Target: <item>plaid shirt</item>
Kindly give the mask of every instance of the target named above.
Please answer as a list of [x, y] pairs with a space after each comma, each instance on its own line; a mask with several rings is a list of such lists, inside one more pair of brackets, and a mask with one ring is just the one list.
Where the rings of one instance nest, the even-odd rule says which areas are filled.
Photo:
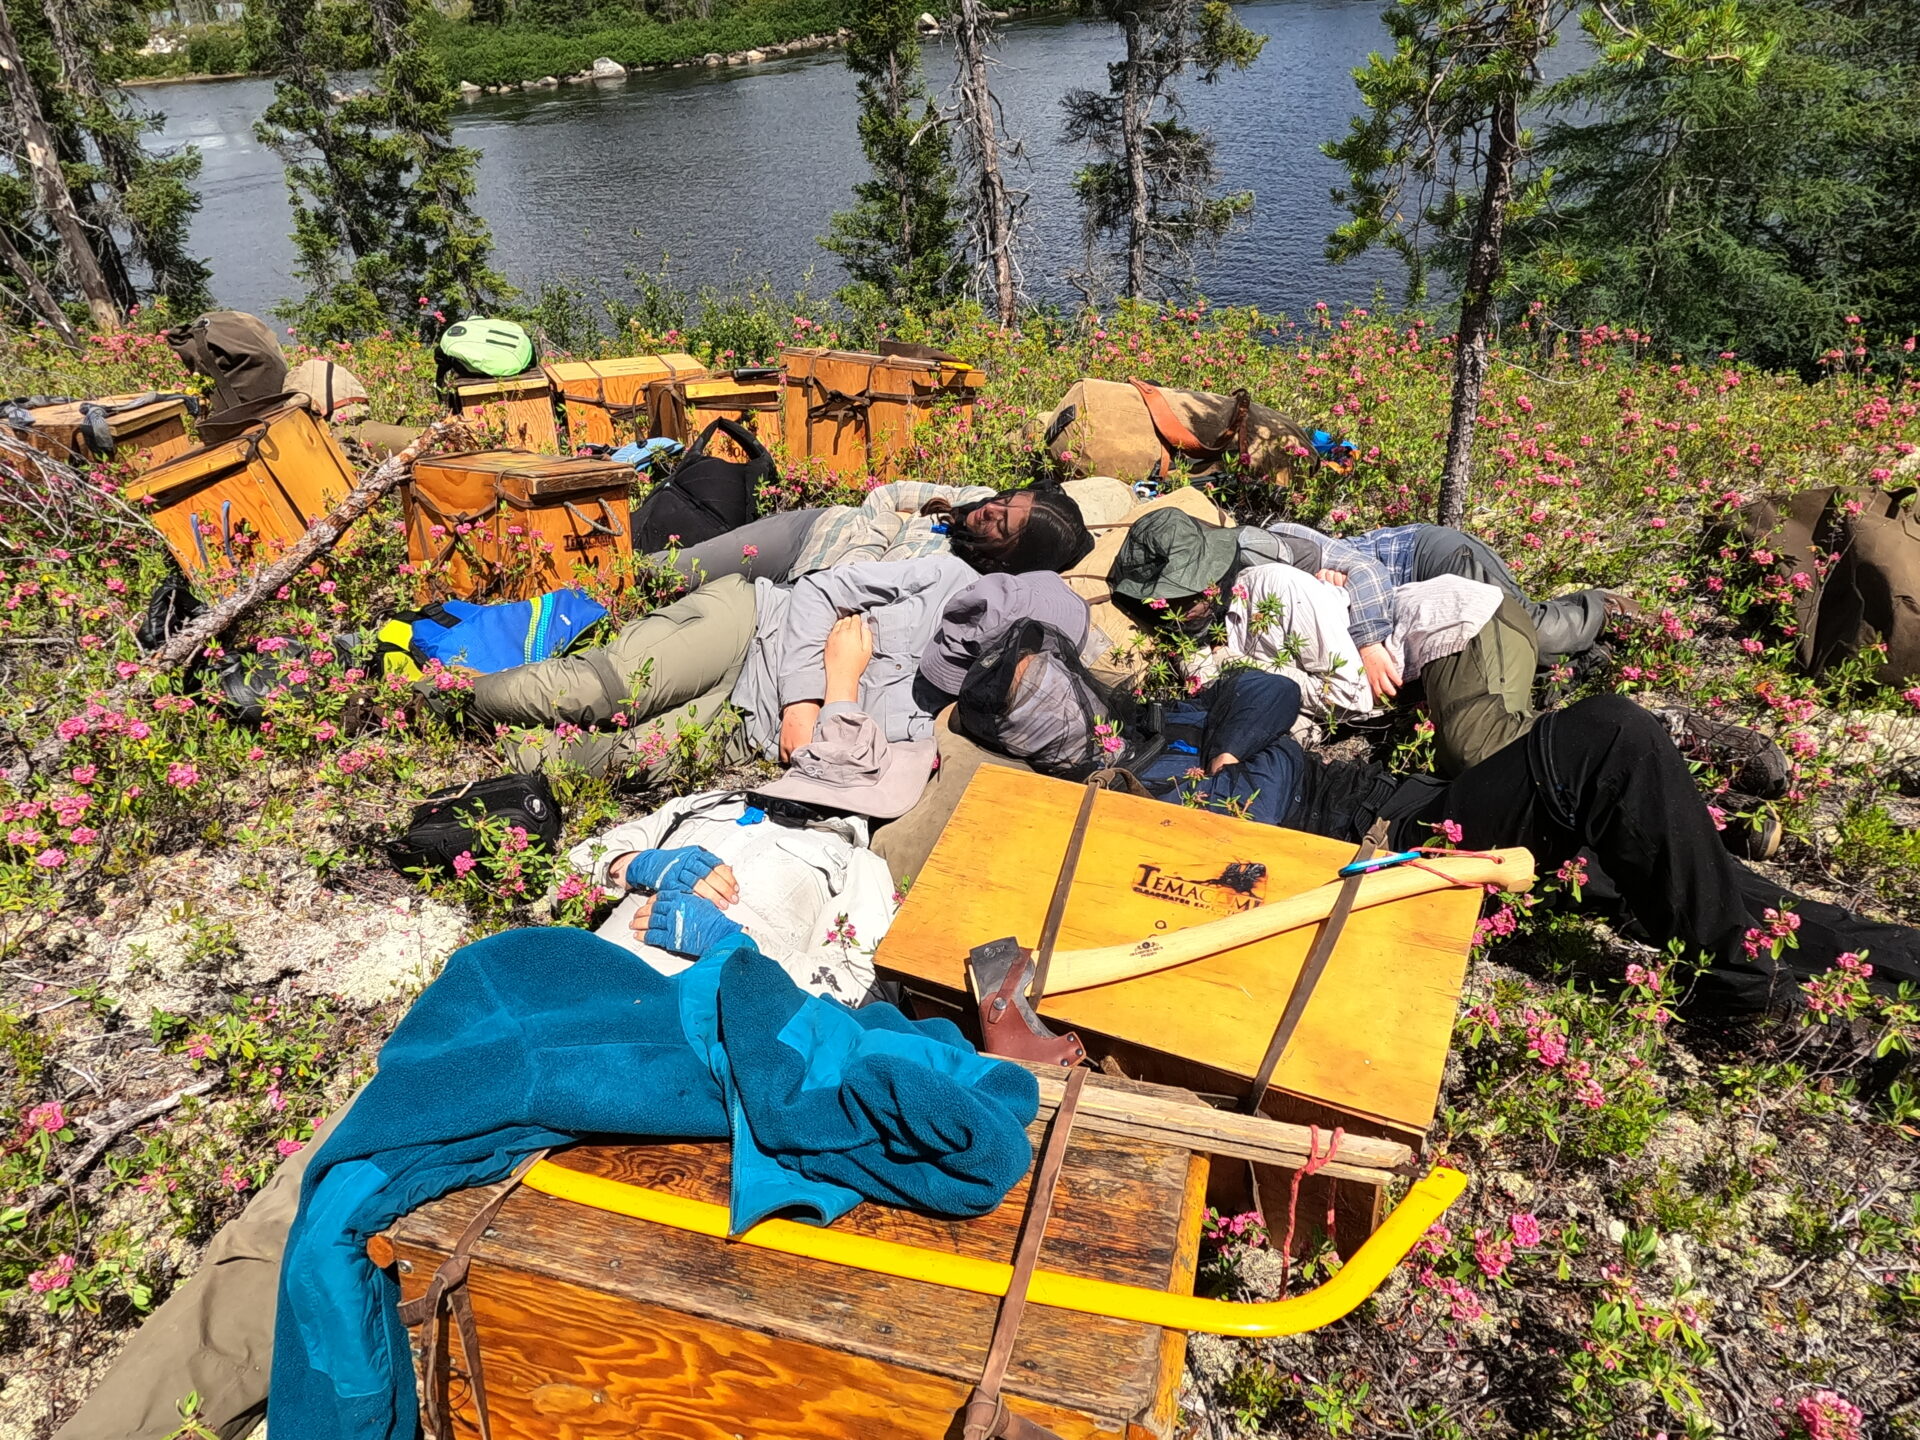
[[[1266, 527], [1273, 534], [1290, 540], [1307, 542], [1318, 549], [1318, 565], [1304, 565], [1297, 556], [1289, 561], [1301, 569], [1330, 569], [1346, 574], [1350, 632], [1357, 647], [1384, 642], [1392, 631], [1391, 591], [1410, 576], [1414, 526], [1372, 532], [1349, 540], [1330, 537], [1303, 525], [1281, 522]], [[1379, 552], [1374, 544], [1385, 541]]]
[[910, 560], [948, 551], [947, 536], [934, 530], [935, 523], [944, 524], [944, 517], [923, 516], [919, 512], [928, 501], [941, 497], [956, 507], [993, 497], [997, 492], [987, 487], [954, 487], [925, 482], [903, 481], [875, 486], [860, 507], [834, 506], [824, 510], [808, 532], [807, 540], [789, 575], [796, 578], [818, 570], [864, 562]]

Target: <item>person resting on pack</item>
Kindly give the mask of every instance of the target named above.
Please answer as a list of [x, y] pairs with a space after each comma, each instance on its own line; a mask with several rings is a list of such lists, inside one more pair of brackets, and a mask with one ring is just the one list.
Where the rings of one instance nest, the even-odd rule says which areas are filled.
[[824, 701], [823, 647], [837, 618], [864, 613], [874, 621], [875, 655], [861, 682], [860, 704], [890, 743], [930, 737], [932, 716], [913, 701], [913, 677], [946, 601], [979, 577], [967, 564], [943, 552], [907, 562], [861, 564], [817, 572], [790, 588], [729, 575], [625, 626], [605, 645], [475, 678], [465, 702], [468, 718], [492, 729], [530, 729], [511, 746], [515, 764], [525, 771], [562, 758], [596, 776], [631, 771], [656, 779], [671, 766], [677, 736], [702, 728], [734, 759], [754, 755], [785, 763], [810, 737]]
[[[1409, 526], [1371, 532], [1353, 541], [1331, 539], [1308, 527], [1282, 522], [1269, 527], [1214, 527], [1174, 511], [1145, 517], [1134, 527], [1112, 573], [1116, 593], [1145, 604], [1159, 599], [1175, 610], [1192, 610], [1209, 587], [1225, 593], [1240, 571], [1258, 564], [1284, 563], [1348, 590], [1350, 629], [1372, 693], [1381, 704], [1396, 695], [1400, 681], [1385, 644], [1392, 627], [1390, 597], [1395, 586], [1452, 572], [1499, 586], [1549, 626], [1551, 640], [1541, 648], [1548, 656], [1589, 649], [1611, 606], [1626, 608], [1626, 601], [1597, 590], [1539, 605], [1526, 598], [1497, 556], [1480, 542], [1443, 526]], [[1134, 559], [1135, 576], [1128, 578], [1129, 548], [1140, 554], [1177, 551], [1194, 557], [1173, 575], [1154, 579], [1152, 567]]]
[[[1073, 501], [1057, 485], [1034, 486], [1003, 493], [979, 486], [959, 487], [904, 480], [876, 486], [859, 507], [839, 506], [779, 512], [672, 554], [673, 568], [699, 585], [732, 573], [790, 583], [816, 571], [852, 564], [915, 559], [950, 552], [982, 574], [1069, 570], [1093, 548], [1094, 541]], [[670, 557], [663, 551], [649, 558], [664, 566]]]
[[1218, 677], [1227, 666], [1251, 664], [1293, 677], [1303, 693], [1302, 718], [1310, 727], [1346, 714], [1369, 714], [1374, 707], [1359, 651], [1349, 631], [1349, 598], [1343, 589], [1284, 563], [1232, 563], [1223, 575], [1219, 563], [1235, 531], [1206, 525], [1181, 511], [1171, 510], [1144, 517], [1128, 535], [1113, 569], [1113, 590], [1142, 608], [1156, 628], [1171, 628], [1199, 643], [1198, 656], [1183, 665], [1186, 681], [1194, 688]]
[[[1676, 941], [1711, 962], [1695, 983], [1691, 1003], [1713, 1013], [1748, 1013], [1796, 1005], [1800, 981], [1828, 970], [1842, 954], [1871, 953], [1876, 988], [1920, 978], [1920, 931], [1870, 920], [1791, 893], [1733, 860], [1664, 722], [1623, 695], [1594, 696], [1538, 718], [1528, 733], [1453, 779], [1400, 775], [1373, 761], [1322, 761], [1305, 753], [1289, 732], [1298, 712], [1299, 688], [1290, 678], [1249, 669], [1233, 671], [1189, 701], [1166, 705], [1158, 728], [1130, 697], [1101, 688], [1080, 662], [1071, 641], [1042, 623], [1024, 620], [983, 650], [968, 672], [954, 715], [955, 728], [987, 749], [1022, 760], [1046, 775], [1080, 780], [1101, 767], [1126, 766], [1164, 799], [1229, 811], [1356, 844], [1377, 816], [1391, 821], [1390, 849], [1414, 849], [1457, 832], [1459, 847], [1478, 850], [1525, 846], [1543, 874], [1585, 856], [1591, 893], [1613, 894], [1653, 946]], [[1766, 911], [1796, 911], [1798, 948], [1772, 954]]]
[[825, 644], [826, 701], [809, 742], [797, 750], [786, 776], [751, 791], [711, 791], [678, 799], [574, 848], [568, 859], [596, 883], [625, 895], [596, 933], [632, 950], [665, 975], [676, 974], [720, 940], [743, 930], [804, 989], [857, 1006], [872, 996], [875, 982], [871, 955], [894, 913], [894, 884], [886, 864], [867, 847], [870, 823], [895, 818], [916, 802], [937, 759], [933, 739], [890, 743], [857, 704], [859, 680], [875, 653], [870, 623], [859, 615], [836, 621]]

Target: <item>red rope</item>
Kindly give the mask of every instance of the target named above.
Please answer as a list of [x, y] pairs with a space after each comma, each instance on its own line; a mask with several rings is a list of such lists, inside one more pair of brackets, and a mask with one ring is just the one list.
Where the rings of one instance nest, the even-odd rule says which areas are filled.
[[[1465, 851], [1431, 847], [1417, 847], [1415, 853], [1425, 856], [1488, 859], [1497, 864], [1504, 863], [1504, 857], [1495, 852]], [[1414, 868], [1433, 875], [1455, 888], [1483, 888], [1480, 883], [1463, 881], [1429, 865], [1414, 860], [1406, 862], [1409, 868]]]
[[[1309, 1156], [1293, 1176], [1290, 1189], [1287, 1225], [1281, 1251], [1283, 1268], [1281, 1289], [1284, 1295], [1287, 1287], [1301, 1184], [1304, 1179], [1316, 1174], [1334, 1159], [1344, 1134], [1343, 1127], [1335, 1126], [1331, 1132], [1325, 1154], [1318, 1153], [1320, 1131], [1317, 1125], [1309, 1125]], [[1330, 1187], [1325, 1234], [1332, 1239], [1335, 1222], [1334, 1194]]]

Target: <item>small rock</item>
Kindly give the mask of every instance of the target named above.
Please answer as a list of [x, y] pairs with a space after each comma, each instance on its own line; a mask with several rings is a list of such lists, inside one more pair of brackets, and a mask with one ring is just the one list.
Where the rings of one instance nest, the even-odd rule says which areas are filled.
[[937, 32], [941, 28], [938, 20], [929, 12], [922, 12], [916, 22], [919, 29], [924, 32]]
[[724, 57], [717, 53], [709, 52], [704, 58], [704, 63], [710, 67], [715, 67], [724, 63]]
[[458, 93], [464, 96], [469, 96], [483, 93], [482, 87], [463, 80], [457, 86]]
[[550, 75], [541, 78], [536, 84], [540, 88], [554, 88], [558, 86], [559, 82], [556, 77]]
[[594, 79], [622, 78], [628, 73], [626, 67], [608, 57], [598, 57], [592, 63], [590, 74]]
[[747, 64], [755, 64], [764, 62], [768, 57], [764, 51], [757, 49], [753, 49], [746, 52], [743, 58]]

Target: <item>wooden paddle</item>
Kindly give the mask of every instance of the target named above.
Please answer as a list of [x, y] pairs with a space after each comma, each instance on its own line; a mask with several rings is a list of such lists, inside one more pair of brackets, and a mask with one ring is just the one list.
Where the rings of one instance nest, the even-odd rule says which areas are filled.
[[[1343, 887], [1337, 880], [1317, 888], [1155, 938], [1132, 943], [1090, 949], [1057, 951], [1053, 957], [1047, 992], [1052, 996], [1135, 979], [1327, 919]], [[1534, 859], [1525, 848], [1510, 848], [1484, 855], [1430, 856], [1420, 863], [1428, 869], [1406, 864], [1365, 875], [1353, 899], [1353, 909], [1365, 909], [1457, 885], [1491, 885], [1510, 892], [1529, 890], [1535, 878]]]

